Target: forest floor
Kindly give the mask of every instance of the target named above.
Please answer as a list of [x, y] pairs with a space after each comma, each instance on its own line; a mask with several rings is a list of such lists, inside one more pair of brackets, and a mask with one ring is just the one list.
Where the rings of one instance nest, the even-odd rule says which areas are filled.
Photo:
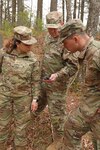
[[[34, 150], [46, 150], [46, 149], [48, 146], [49, 145], [52, 143], [52, 135], [50, 121], [50, 117], [48, 109], [48, 107], [46, 107], [43, 112], [39, 113], [41, 114], [35, 118], [36, 119], [32, 121], [34, 121], [34, 140], [33, 138], [34, 146]], [[79, 103], [79, 99], [78, 95], [73, 92], [70, 92], [68, 96], [67, 95], [66, 105], [66, 109], [68, 112], [71, 111], [75, 110], [77, 107]], [[90, 139], [91, 139], [90, 133], [88, 134], [86, 134], [82, 139], [83, 150], [94, 150], [92, 142]]]
[[[38, 117], [36, 117], [34, 124], [34, 136], [35, 134], [34, 141], [34, 150], [45, 150], [48, 145], [52, 143], [52, 135], [50, 122], [50, 118], [49, 114], [48, 107], [46, 107], [43, 112], [42, 111]], [[71, 110], [76, 108], [75, 107], [78, 105], [78, 101], [77, 97], [74, 93], [70, 95], [67, 99], [67, 110]]]

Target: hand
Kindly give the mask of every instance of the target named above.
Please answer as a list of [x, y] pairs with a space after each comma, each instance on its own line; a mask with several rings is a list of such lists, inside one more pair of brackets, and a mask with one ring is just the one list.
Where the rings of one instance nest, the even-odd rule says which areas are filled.
[[56, 80], [58, 76], [57, 73], [53, 73], [55, 74], [51, 74], [50, 78], [48, 78], [52, 81], [55, 81]]
[[98, 109], [98, 113], [100, 113], [100, 109]]
[[35, 112], [38, 108], [38, 102], [37, 101], [33, 99], [31, 106], [32, 113], [33, 112]]

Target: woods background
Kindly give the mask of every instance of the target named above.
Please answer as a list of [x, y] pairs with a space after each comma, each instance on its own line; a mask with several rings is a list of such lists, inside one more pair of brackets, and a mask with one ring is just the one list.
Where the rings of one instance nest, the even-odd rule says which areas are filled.
[[[10, 29], [17, 25], [22, 25], [30, 27], [34, 27], [35, 29], [40, 30], [42, 31], [44, 28], [44, 22], [43, 15], [44, 7], [43, 2], [46, 1], [45, 3], [48, 3], [48, 0], [30, 0], [30, 2], [27, 0], [0, 0], [0, 29], [7, 32], [7, 33], [10, 32]], [[97, 30], [100, 34], [100, 0], [59, 0], [59, 2], [58, 4], [58, 0], [51, 0], [50, 3], [50, 7], [49, 5], [50, 10], [46, 12], [57, 10], [59, 11], [59, 6], [60, 4], [60, 11], [62, 11], [63, 15], [64, 22], [68, 21], [69, 19], [78, 18], [82, 20], [87, 26], [87, 31], [88, 33], [93, 35], [94, 37], [97, 33]], [[34, 7], [34, 3], [37, 3], [36, 7], [37, 6], [36, 12], [35, 14], [33, 9]], [[25, 4], [27, 4], [28, 2], [29, 6]], [[44, 16], [45, 17], [46, 13]], [[88, 17], [85, 17], [86, 16]]]

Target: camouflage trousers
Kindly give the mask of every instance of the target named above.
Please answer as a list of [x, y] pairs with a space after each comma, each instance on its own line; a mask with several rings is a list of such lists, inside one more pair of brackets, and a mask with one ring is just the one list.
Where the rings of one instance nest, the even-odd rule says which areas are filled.
[[[29, 140], [31, 140], [29, 136], [28, 137], [29, 132], [29, 128], [31, 131], [32, 124], [32, 120], [30, 111], [31, 99], [28, 95], [20, 97], [11, 97], [0, 94], [0, 150], [6, 150], [9, 143], [11, 144], [13, 148], [11, 149], [16, 150], [14, 149], [19, 150], [19, 149], [23, 150], [23, 149], [25, 150], [28, 144]], [[30, 133], [32, 134], [32, 130]], [[31, 136], [32, 138], [32, 135]]]
[[94, 133], [90, 131], [88, 132], [84, 135], [82, 137], [81, 144], [82, 150], [99, 150], [100, 148], [100, 142], [98, 139], [97, 141], [93, 134]]
[[86, 119], [80, 111], [80, 110], [78, 107], [76, 110], [69, 114], [69, 115], [65, 124], [64, 131], [63, 146], [60, 150], [81, 150], [82, 148], [80, 142], [81, 144], [81, 137], [89, 131], [92, 131], [93, 135], [97, 141], [100, 141], [100, 114], [97, 114], [93, 120], [87, 121], [86, 120]]
[[[65, 85], [60, 87], [60, 86], [57, 85], [53, 83], [52, 83], [45, 85], [45, 86], [46, 95], [48, 107], [50, 115], [51, 125], [52, 132], [53, 138], [53, 140], [57, 140], [55, 139], [59, 138], [63, 135], [64, 131], [64, 125], [66, 118], [66, 87]], [[44, 86], [42, 87], [43, 89], [44, 87]]]

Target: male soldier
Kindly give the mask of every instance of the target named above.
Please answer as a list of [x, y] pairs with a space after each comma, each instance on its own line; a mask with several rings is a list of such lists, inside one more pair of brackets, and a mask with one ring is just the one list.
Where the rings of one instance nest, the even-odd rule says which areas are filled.
[[59, 32], [59, 29], [63, 23], [62, 15], [60, 12], [54, 11], [49, 13], [48, 13], [46, 17], [47, 23], [47, 27], [49, 34], [46, 38], [44, 50], [43, 67], [43, 79], [42, 88], [45, 89], [46, 93], [48, 106], [50, 114], [52, 129], [53, 140], [56, 142], [63, 134], [64, 126], [66, 115], [66, 93], [68, 81], [71, 76], [74, 75], [77, 69], [77, 61], [76, 54], [67, 59], [67, 54], [65, 55], [64, 51], [61, 44], [58, 45]]
[[84, 73], [84, 78], [82, 84], [83, 82], [82, 94], [81, 101], [79, 106], [74, 112], [70, 113], [65, 124], [64, 133], [64, 138], [60, 141], [64, 143], [61, 145], [57, 145], [53, 147], [53, 150], [77, 150], [81, 149], [80, 142], [81, 138], [86, 132], [91, 131], [93, 132], [94, 137], [100, 141], [100, 42], [94, 40], [93, 37], [89, 37], [85, 32], [85, 28], [80, 20], [75, 19], [68, 22], [64, 25], [60, 32], [61, 41], [64, 43], [64, 47], [65, 47], [74, 54], [77, 51], [81, 52], [78, 58], [80, 68], [83, 67]]

